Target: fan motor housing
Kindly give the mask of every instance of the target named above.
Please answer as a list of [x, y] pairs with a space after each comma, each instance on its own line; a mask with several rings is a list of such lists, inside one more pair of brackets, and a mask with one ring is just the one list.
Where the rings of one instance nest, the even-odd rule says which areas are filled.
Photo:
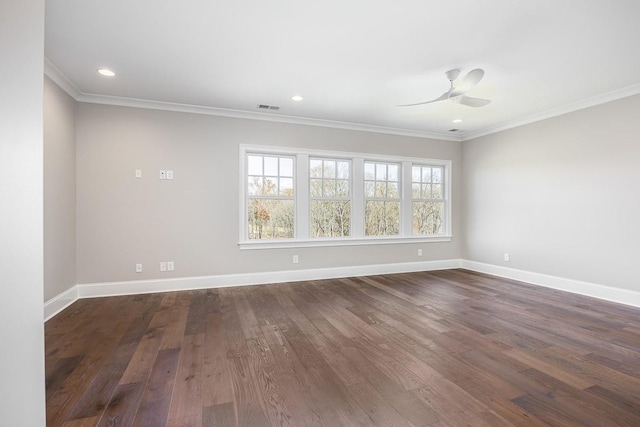
[[447, 71], [445, 74], [448, 80], [451, 81], [455, 80], [459, 75], [460, 73], [460, 69], [454, 69]]

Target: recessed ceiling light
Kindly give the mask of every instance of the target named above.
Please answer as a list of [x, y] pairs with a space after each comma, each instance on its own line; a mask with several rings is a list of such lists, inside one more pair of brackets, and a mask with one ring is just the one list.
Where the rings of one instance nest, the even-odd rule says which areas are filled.
[[97, 71], [100, 75], [108, 77], [114, 77], [115, 75], [116, 74], [112, 71], [106, 68], [99, 68]]
[[303, 97], [299, 95], [295, 95], [291, 97], [291, 100], [296, 101], [302, 101], [303, 99]]
[[451, 122], [456, 123], [460, 123], [464, 121], [461, 119], [455, 119]]

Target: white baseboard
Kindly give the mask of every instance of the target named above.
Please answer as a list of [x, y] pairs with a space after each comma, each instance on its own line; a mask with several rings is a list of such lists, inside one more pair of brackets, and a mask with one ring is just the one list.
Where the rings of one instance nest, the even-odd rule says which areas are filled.
[[74, 302], [78, 299], [78, 286], [74, 284], [74, 286], [54, 297], [45, 302], [44, 307], [44, 320], [45, 322], [63, 310]]
[[87, 298], [174, 291], [215, 288], [301, 281], [351, 277], [370, 275], [387, 274], [460, 268], [462, 260], [455, 259], [451, 260], [445, 260], [403, 263], [312, 269], [239, 274], [150, 280], [81, 284], [77, 285], [79, 298]]
[[570, 279], [538, 273], [495, 265], [466, 260], [461, 260], [462, 268], [478, 272], [484, 273], [546, 287], [614, 302], [636, 307], [640, 307], [640, 292]]
[[44, 309], [45, 321], [51, 318], [78, 299], [174, 291], [228, 287], [338, 278], [385, 274], [403, 273], [461, 268], [560, 290], [633, 306], [640, 307], [640, 292], [617, 288], [505, 267], [466, 260], [451, 259], [445, 260], [328, 268], [210, 276], [147, 280], [79, 284], [46, 302]]

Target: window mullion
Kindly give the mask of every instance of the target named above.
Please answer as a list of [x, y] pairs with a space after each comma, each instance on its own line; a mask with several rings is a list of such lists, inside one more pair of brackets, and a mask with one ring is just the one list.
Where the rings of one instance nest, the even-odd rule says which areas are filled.
[[295, 204], [296, 208], [295, 215], [295, 221], [296, 239], [306, 240], [310, 238], [310, 213], [309, 209], [310, 205], [309, 190], [309, 155], [305, 154], [296, 154], [296, 169], [294, 187], [295, 185]]
[[241, 194], [242, 196], [240, 199], [240, 241], [248, 240], [248, 184], [247, 166], [248, 158], [246, 150], [241, 145], [240, 150], [240, 163], [239, 167], [240, 179], [239, 178]]
[[443, 167], [442, 175], [443, 173], [442, 182], [442, 199], [444, 210], [444, 221], [445, 225], [442, 232], [449, 235], [452, 234], [452, 220], [451, 203], [452, 205], [451, 194], [452, 172], [451, 163], [447, 167]]
[[401, 183], [401, 205], [400, 209], [401, 215], [401, 236], [408, 237], [412, 236], [413, 230], [413, 217], [412, 194], [412, 162], [407, 162], [402, 162]]
[[351, 213], [352, 223], [351, 225], [352, 237], [357, 238], [364, 237], [364, 158], [354, 158], [352, 161], [352, 202]]

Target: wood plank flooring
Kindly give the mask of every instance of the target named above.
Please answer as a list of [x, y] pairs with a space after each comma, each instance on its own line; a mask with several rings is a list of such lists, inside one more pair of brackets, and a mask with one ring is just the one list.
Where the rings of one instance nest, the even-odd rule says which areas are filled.
[[640, 426], [640, 309], [624, 306], [462, 270], [441, 271], [80, 300], [46, 323], [47, 426], [393, 426]]

